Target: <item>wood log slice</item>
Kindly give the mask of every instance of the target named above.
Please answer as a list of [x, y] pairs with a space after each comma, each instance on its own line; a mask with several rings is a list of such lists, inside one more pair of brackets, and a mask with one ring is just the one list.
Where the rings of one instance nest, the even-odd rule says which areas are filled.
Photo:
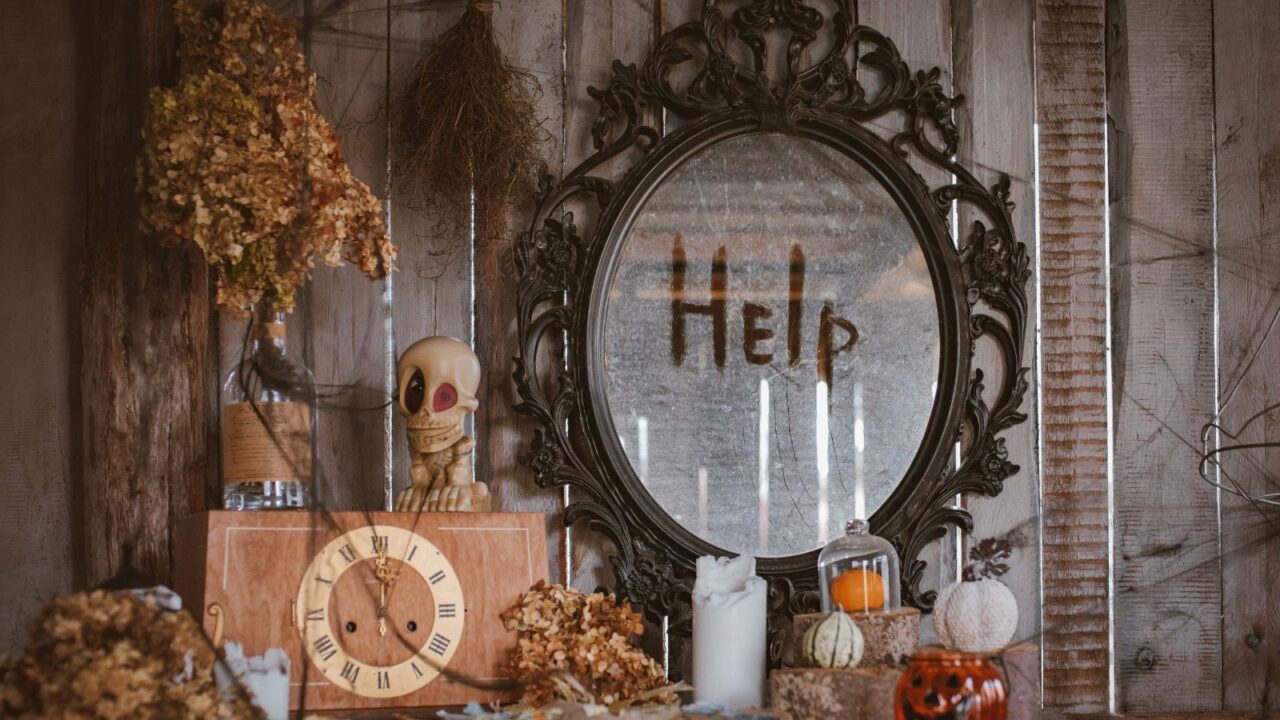
[[1040, 653], [1037, 644], [1023, 643], [1008, 648], [1000, 653], [1005, 675], [1007, 702], [1007, 720], [1033, 720], [1041, 715], [1040, 682]]
[[802, 668], [778, 669], [771, 672], [769, 678], [769, 705], [780, 711], [788, 712], [797, 720], [826, 720], [832, 718], [847, 720], [894, 720], [893, 696], [904, 669], [894, 667], [861, 667], [844, 669]]
[[[859, 667], [901, 667], [919, 648], [921, 612], [914, 608], [901, 608], [884, 612], [856, 613], [849, 614], [862, 633], [864, 640], [864, 652]], [[820, 613], [811, 613], [794, 616], [791, 648], [793, 665], [804, 665], [803, 640], [805, 632], [826, 614]]]

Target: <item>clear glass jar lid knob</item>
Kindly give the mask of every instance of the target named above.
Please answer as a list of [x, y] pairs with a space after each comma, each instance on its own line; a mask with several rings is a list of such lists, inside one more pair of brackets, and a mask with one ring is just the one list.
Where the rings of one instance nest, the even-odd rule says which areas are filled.
[[845, 529], [846, 535], [854, 535], [852, 534], [865, 535], [869, 533], [869, 524], [865, 519], [855, 518], [848, 521]]

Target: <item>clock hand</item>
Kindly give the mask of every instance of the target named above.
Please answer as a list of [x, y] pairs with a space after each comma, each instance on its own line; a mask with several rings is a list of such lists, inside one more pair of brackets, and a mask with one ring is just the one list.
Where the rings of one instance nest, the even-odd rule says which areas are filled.
[[380, 583], [380, 595], [378, 611], [379, 622], [378, 627], [380, 636], [385, 636], [387, 632], [387, 624], [386, 620], [388, 612], [387, 603], [388, 589], [393, 586], [398, 578], [399, 571], [392, 568], [389, 564], [387, 556], [387, 547], [384, 543], [379, 550], [375, 565], [375, 575]]
[[386, 618], [387, 611], [386, 594], [387, 587], [386, 583], [380, 583], [380, 602], [378, 612], [379, 620], [378, 629], [380, 636], [385, 636], [387, 631]]

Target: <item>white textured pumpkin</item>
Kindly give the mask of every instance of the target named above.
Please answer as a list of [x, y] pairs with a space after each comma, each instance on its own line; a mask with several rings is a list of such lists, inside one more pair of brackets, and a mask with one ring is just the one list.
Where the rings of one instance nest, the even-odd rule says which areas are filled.
[[943, 590], [936, 599], [933, 615], [933, 626], [940, 642], [949, 648], [966, 652], [993, 652], [1006, 646], [1013, 637], [1017, 627], [1018, 611], [1015, 596], [1004, 583], [994, 578], [955, 583]]
[[833, 611], [809, 627], [804, 636], [803, 647], [804, 660], [808, 666], [824, 668], [848, 668], [856, 666], [861, 660], [864, 650], [864, 639], [861, 631], [849, 616], [842, 611]]

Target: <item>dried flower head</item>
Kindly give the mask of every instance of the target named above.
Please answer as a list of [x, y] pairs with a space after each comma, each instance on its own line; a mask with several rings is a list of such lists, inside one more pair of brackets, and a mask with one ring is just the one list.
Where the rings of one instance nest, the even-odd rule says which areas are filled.
[[55, 598], [33, 621], [25, 655], [0, 660], [0, 716], [8, 718], [260, 718], [262, 713], [239, 696], [229, 700], [217, 690], [214, 674], [215, 651], [189, 614], [166, 612], [131, 595], [99, 591]]
[[969, 554], [970, 562], [965, 566], [962, 575], [964, 581], [975, 581], [981, 579], [992, 579], [1002, 576], [1009, 570], [1008, 561], [1012, 553], [1012, 546], [1006, 539], [986, 538], [972, 547]]
[[187, 0], [176, 3], [177, 22], [182, 39], [179, 53], [186, 74], [175, 88], [153, 88], [138, 171], [142, 200], [141, 216], [144, 233], [172, 244], [192, 243], [199, 248], [216, 273], [218, 306], [238, 314], [263, 300], [291, 311], [297, 288], [308, 279], [317, 260], [333, 267], [350, 261], [372, 279], [392, 271], [395, 251], [385, 232], [381, 205], [366, 185], [354, 177], [343, 157], [337, 133], [315, 108], [315, 79], [308, 71], [294, 31], [286, 19], [256, 0], [227, 0], [200, 11]]
[[613, 596], [600, 593], [587, 594], [561, 585], [548, 586], [541, 581], [501, 616], [506, 628], [517, 633], [518, 640], [506, 667], [510, 675], [525, 682], [522, 703], [537, 706], [556, 700], [610, 704], [624, 701], [644, 695], [647, 700], [667, 704], [677, 701], [661, 668], [654, 660], [632, 644], [632, 636], [644, 633], [641, 618], [627, 603], [618, 604]]
[[418, 61], [403, 87], [396, 141], [400, 150], [394, 170], [397, 184], [424, 206], [435, 210], [439, 232], [457, 237], [468, 225], [473, 199], [480, 214], [477, 227], [482, 242], [499, 241], [509, 230], [506, 206], [517, 194], [533, 195], [535, 174], [543, 162], [538, 144], [549, 138], [538, 117], [537, 102], [541, 89], [536, 77], [512, 63], [503, 52], [493, 26], [491, 3], [471, 1], [456, 25], [443, 33]]

